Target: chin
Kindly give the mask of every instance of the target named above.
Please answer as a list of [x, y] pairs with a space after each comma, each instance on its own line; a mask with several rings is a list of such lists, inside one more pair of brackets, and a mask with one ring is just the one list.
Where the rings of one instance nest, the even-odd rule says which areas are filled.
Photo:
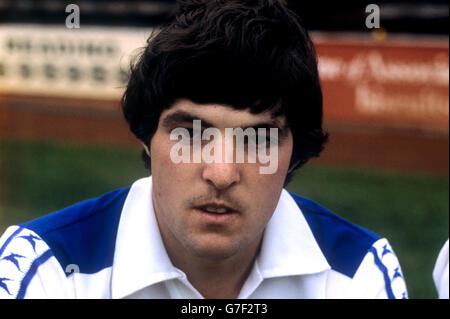
[[235, 255], [240, 252], [242, 245], [237, 244], [233, 244], [229, 242], [223, 243], [217, 241], [209, 240], [208, 241], [200, 244], [198, 243], [193, 245], [189, 245], [187, 248], [193, 255], [197, 257], [202, 258], [213, 260], [223, 260], [231, 257]]

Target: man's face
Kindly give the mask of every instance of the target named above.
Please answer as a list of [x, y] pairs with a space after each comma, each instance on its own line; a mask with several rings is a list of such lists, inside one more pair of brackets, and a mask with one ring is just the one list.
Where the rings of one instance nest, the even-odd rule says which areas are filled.
[[[292, 152], [293, 142], [291, 132], [284, 117], [272, 118], [270, 113], [252, 114], [247, 110], [237, 110], [221, 105], [198, 105], [186, 99], [175, 101], [171, 108], [164, 111], [160, 117], [158, 127], [151, 141], [150, 150], [153, 184], [152, 199], [160, 230], [166, 246], [182, 249], [195, 256], [216, 259], [224, 259], [239, 253], [245, 253], [245, 249], [259, 243], [265, 227], [272, 215], [279, 199], [287, 173]], [[278, 167], [274, 174], [261, 174], [259, 167], [269, 165], [258, 162], [252, 163], [248, 161], [227, 163], [224, 152], [223, 161], [207, 163], [203, 160], [199, 163], [175, 163], [170, 151], [179, 140], [170, 140], [170, 133], [177, 128], [185, 128], [192, 131], [194, 118], [202, 121], [202, 131], [207, 127], [216, 127], [222, 134], [223, 139], [215, 142], [226, 148], [225, 128], [257, 128], [262, 127], [267, 128], [267, 136], [270, 128], [278, 128]], [[203, 141], [202, 146], [210, 141]]]

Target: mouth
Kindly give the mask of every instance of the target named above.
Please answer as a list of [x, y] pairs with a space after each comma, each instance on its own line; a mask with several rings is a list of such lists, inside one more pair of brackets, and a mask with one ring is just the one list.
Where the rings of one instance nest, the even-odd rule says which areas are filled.
[[205, 204], [200, 206], [196, 206], [195, 208], [204, 212], [212, 214], [224, 214], [237, 213], [237, 210], [236, 210], [229, 206], [225, 204], [213, 203], [207, 203]]
[[228, 205], [223, 203], [208, 203], [197, 206], [195, 205], [194, 210], [204, 217], [209, 221], [214, 222], [224, 222], [229, 220], [239, 215], [239, 211]]

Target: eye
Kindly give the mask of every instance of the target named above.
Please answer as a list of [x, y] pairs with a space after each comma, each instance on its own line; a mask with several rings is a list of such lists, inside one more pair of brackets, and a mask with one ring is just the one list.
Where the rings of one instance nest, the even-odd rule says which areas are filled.
[[269, 147], [273, 145], [274, 141], [270, 137], [262, 135], [246, 135], [244, 139], [244, 143], [247, 145], [251, 145], [251, 146], [255, 145], [259, 147], [263, 147], [264, 146]]
[[270, 137], [266, 137], [266, 145], [269, 147], [277, 146], [278, 144], [278, 138], [273, 137], [269, 136]]
[[186, 130], [183, 130], [185, 134], [184, 135], [189, 138], [193, 138], [194, 134], [194, 132], [193, 128], [183, 128]]
[[191, 129], [184, 127], [176, 127], [170, 131], [170, 140], [173, 141], [178, 141], [183, 140], [181, 141], [191, 140], [192, 136], [192, 127]]
[[268, 136], [264, 136], [264, 135], [262, 136], [258, 136], [258, 146], [262, 146], [271, 147], [277, 145], [277, 140]]
[[258, 134], [256, 135], [252, 134], [245, 137], [245, 143], [252, 145], [254, 144], [260, 147], [265, 147], [263, 146], [270, 147], [277, 146], [278, 144], [278, 140], [277, 135], [273, 136], [270, 134], [268, 129], [267, 129], [265, 134]]
[[196, 130], [195, 131], [193, 127], [178, 127], [171, 132], [177, 132], [178, 136], [178, 139], [182, 139], [185, 142], [190, 144], [194, 142], [194, 139], [199, 140], [203, 143], [202, 136], [202, 130]]
[[201, 139], [203, 131], [204, 130], [195, 130], [192, 128], [187, 128], [187, 129], [189, 133], [191, 138], [197, 138]]

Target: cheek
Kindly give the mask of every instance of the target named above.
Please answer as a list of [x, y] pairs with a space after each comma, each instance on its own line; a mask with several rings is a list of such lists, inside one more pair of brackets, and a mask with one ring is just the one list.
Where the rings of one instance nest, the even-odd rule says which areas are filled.
[[[163, 136], [157, 131], [151, 141], [150, 145], [150, 149], [152, 162], [152, 166], [155, 165], [159, 165], [164, 162], [167, 158], [170, 158], [170, 149], [171, 145], [169, 145], [170, 140], [169, 140]], [[169, 164], [171, 163], [166, 163]]]
[[291, 160], [292, 152], [292, 146], [288, 147], [282, 148], [280, 152], [279, 153], [279, 164], [278, 162], [279, 168], [277, 174], [286, 175], [288, 170], [289, 170], [289, 165]]
[[278, 167], [275, 173], [265, 175], [260, 173], [260, 189], [262, 197], [264, 202], [263, 204], [269, 206], [272, 211], [274, 210], [281, 194], [282, 189], [283, 189], [291, 158], [292, 150], [292, 143], [287, 143], [279, 148], [278, 155]]
[[271, 159], [274, 161], [273, 165], [276, 166], [276, 171], [272, 172], [274, 173], [265, 175], [266, 176], [274, 181], [282, 180], [284, 182], [286, 176], [289, 169], [289, 165], [291, 160], [293, 143], [290, 135], [287, 140], [282, 143], [278, 148], [278, 152], [274, 154], [274, 158]]
[[156, 197], [161, 199], [174, 191], [175, 191], [174, 186], [180, 183], [177, 181], [178, 175], [174, 170], [174, 164], [170, 159], [170, 145], [162, 137], [155, 133], [150, 146], [150, 156], [152, 172], [153, 186], [154, 192]]
[[157, 131], [151, 142], [150, 148], [151, 154], [151, 160], [152, 174], [155, 176], [159, 176], [163, 177], [166, 176], [166, 179], [172, 179], [177, 178], [178, 174], [174, 171], [177, 165], [171, 160], [170, 153], [172, 145], [172, 142], [166, 134], [160, 133]]
[[257, 196], [259, 205], [258, 209], [262, 211], [273, 211], [278, 203], [279, 197], [283, 188], [288, 170], [292, 152], [292, 148], [290, 144], [279, 147], [277, 169], [273, 174], [261, 174], [259, 170], [259, 165], [252, 166], [248, 171], [252, 176], [248, 176], [252, 181], [253, 194]]
[[150, 146], [151, 154], [151, 158], [152, 176], [155, 194], [160, 200], [168, 203], [165, 205], [173, 205], [178, 201], [174, 201], [174, 198], [183, 198], [188, 188], [186, 184], [194, 182], [192, 176], [195, 172], [195, 168], [192, 164], [186, 163], [174, 163], [171, 158], [170, 154], [173, 143], [167, 136], [155, 135]]

